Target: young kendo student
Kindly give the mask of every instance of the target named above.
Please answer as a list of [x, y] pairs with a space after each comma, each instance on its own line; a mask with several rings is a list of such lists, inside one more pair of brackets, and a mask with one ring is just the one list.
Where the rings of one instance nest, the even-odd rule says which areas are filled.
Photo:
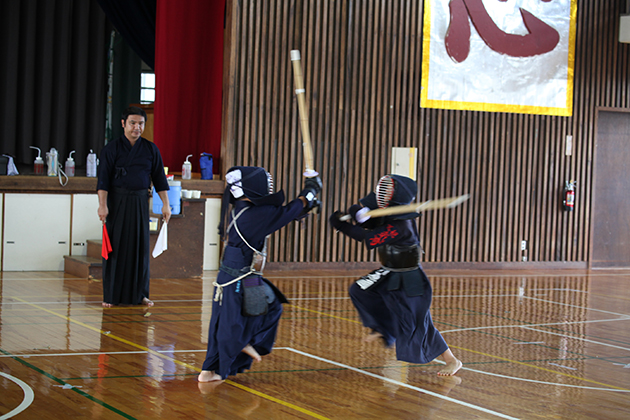
[[417, 185], [412, 179], [398, 175], [385, 175], [379, 181], [374, 192], [359, 200], [360, 204], [355, 204], [347, 211], [356, 222], [341, 221], [342, 212], [336, 211], [328, 220], [334, 228], [357, 241], [364, 242], [368, 249], [377, 249], [382, 267], [357, 280], [349, 289], [350, 297], [358, 312], [364, 326], [372, 330], [365, 341], [383, 340], [387, 348], [395, 344], [397, 359], [412, 363], [426, 364], [439, 357], [447, 364], [437, 374], [447, 376], [454, 375], [462, 366], [462, 362], [455, 357], [432, 321], [430, 310], [432, 295], [432, 287], [420, 264], [421, 249], [415, 219], [419, 214], [415, 213], [369, 218], [365, 213], [370, 210], [412, 203], [416, 197]]
[[226, 188], [223, 197], [219, 233], [225, 240], [219, 274], [215, 282], [215, 294], [209, 328], [207, 352], [198, 381], [203, 382], [220, 381], [250, 368], [253, 360], [260, 361], [262, 356], [270, 353], [274, 343], [283, 303], [288, 302], [283, 294], [268, 280], [261, 277], [266, 255], [266, 245], [268, 236], [293, 221], [304, 217], [311, 209], [319, 204], [316, 197], [322, 185], [319, 177], [305, 178], [304, 188], [296, 199], [284, 205], [284, 191], [274, 193], [272, 176], [262, 167], [235, 166], [229, 169], [226, 175]]

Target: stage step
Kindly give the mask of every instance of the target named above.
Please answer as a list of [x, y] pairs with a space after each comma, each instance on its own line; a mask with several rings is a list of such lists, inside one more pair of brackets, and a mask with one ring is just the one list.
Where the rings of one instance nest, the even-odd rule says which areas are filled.
[[96, 240], [87, 240], [87, 256], [94, 258], [98, 258], [99, 260], [102, 258], [101, 253], [102, 245], [102, 241], [103, 240], [100, 239]]
[[79, 277], [93, 279], [102, 279], [102, 257], [96, 258], [88, 256], [64, 256], [64, 272]]

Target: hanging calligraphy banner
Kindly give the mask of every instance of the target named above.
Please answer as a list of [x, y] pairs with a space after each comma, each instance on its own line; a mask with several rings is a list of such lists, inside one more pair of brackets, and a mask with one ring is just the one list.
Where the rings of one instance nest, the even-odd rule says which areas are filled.
[[423, 63], [422, 76], [421, 107], [433, 108], [522, 113], [567, 116], [572, 116], [575, 37], [577, 0], [424, 0]]

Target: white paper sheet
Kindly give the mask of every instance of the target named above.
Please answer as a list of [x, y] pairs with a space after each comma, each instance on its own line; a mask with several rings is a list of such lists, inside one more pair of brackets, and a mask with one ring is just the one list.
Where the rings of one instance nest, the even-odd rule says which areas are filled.
[[167, 245], [168, 240], [167, 237], [168, 236], [167, 223], [163, 223], [162, 227], [159, 234], [152, 254], [154, 258], [155, 258], [162, 254], [163, 251], [167, 250], [168, 246]]

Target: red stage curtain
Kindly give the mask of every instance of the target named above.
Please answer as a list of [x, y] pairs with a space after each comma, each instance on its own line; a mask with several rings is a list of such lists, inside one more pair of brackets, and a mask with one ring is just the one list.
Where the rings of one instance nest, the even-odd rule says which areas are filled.
[[200, 172], [199, 157], [202, 152], [212, 153], [214, 158], [214, 172], [218, 174], [221, 137], [223, 53], [223, 36], [225, 1], [191, 0], [157, 0], [155, 64], [156, 82], [156, 99], [154, 105], [154, 141], [161, 151], [165, 166], [169, 167], [169, 172], [179, 172], [187, 155], [192, 154], [193, 172]]

